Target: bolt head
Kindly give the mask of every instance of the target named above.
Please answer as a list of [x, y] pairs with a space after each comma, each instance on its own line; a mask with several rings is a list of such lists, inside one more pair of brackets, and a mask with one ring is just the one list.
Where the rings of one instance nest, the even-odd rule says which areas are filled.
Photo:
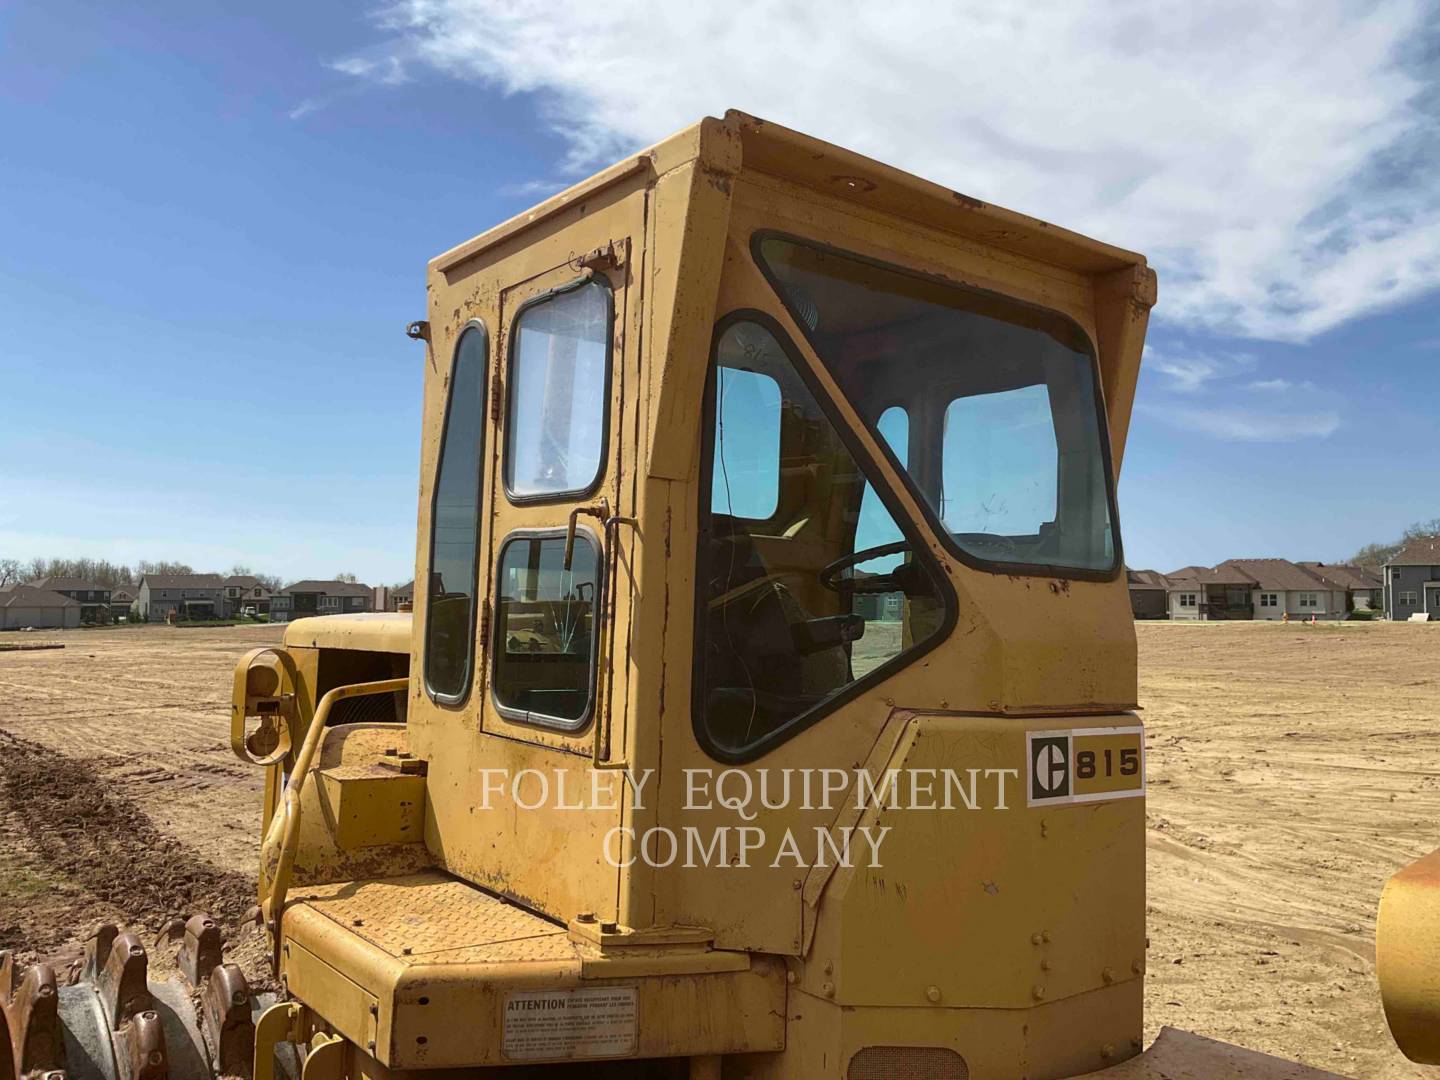
[[933, 985], [928, 987], [925, 993], [928, 1000], [933, 1003], [938, 1003], [942, 997], [942, 993], [939, 987]]

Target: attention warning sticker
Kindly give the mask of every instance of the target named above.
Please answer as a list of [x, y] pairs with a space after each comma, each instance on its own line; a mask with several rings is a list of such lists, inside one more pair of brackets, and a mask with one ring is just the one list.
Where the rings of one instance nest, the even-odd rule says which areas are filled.
[[555, 1060], [618, 1056], [635, 1053], [638, 1040], [638, 995], [634, 986], [512, 993], [505, 1001], [503, 1051], [505, 1058], [513, 1060]]
[[1144, 795], [1145, 782], [1144, 731], [1142, 726], [1027, 732], [1027, 806], [1101, 801]]

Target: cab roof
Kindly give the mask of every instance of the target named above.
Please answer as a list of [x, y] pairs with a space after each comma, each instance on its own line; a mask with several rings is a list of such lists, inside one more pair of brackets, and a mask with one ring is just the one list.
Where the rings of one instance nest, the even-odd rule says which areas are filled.
[[733, 109], [721, 119], [708, 118], [589, 177], [527, 211], [432, 259], [431, 270], [442, 272], [545, 221], [602, 190], [643, 174], [653, 179], [695, 160], [712, 171], [735, 176], [745, 171], [772, 176], [884, 213], [1080, 273], [1098, 274], [1146, 264], [1141, 255], [1019, 213], [990, 204], [845, 149]]

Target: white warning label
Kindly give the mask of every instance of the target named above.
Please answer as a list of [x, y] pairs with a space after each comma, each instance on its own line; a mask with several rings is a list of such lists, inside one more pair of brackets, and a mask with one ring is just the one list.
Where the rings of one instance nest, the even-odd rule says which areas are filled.
[[505, 1000], [503, 1051], [505, 1057], [512, 1060], [552, 1060], [617, 1056], [635, 1053], [638, 1039], [637, 992], [636, 987], [599, 987], [541, 992], [516, 992]]

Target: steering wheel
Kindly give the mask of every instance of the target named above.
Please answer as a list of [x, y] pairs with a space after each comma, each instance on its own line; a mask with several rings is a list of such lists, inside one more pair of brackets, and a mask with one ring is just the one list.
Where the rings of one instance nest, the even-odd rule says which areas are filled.
[[[833, 561], [820, 570], [818, 576], [820, 584], [827, 589], [838, 592], [842, 587], [838, 576], [845, 570], [872, 559], [907, 552], [911, 546], [907, 539], [852, 552]], [[903, 586], [893, 573], [866, 577], [848, 579], [847, 584], [855, 593], [877, 593], [903, 591]]]

